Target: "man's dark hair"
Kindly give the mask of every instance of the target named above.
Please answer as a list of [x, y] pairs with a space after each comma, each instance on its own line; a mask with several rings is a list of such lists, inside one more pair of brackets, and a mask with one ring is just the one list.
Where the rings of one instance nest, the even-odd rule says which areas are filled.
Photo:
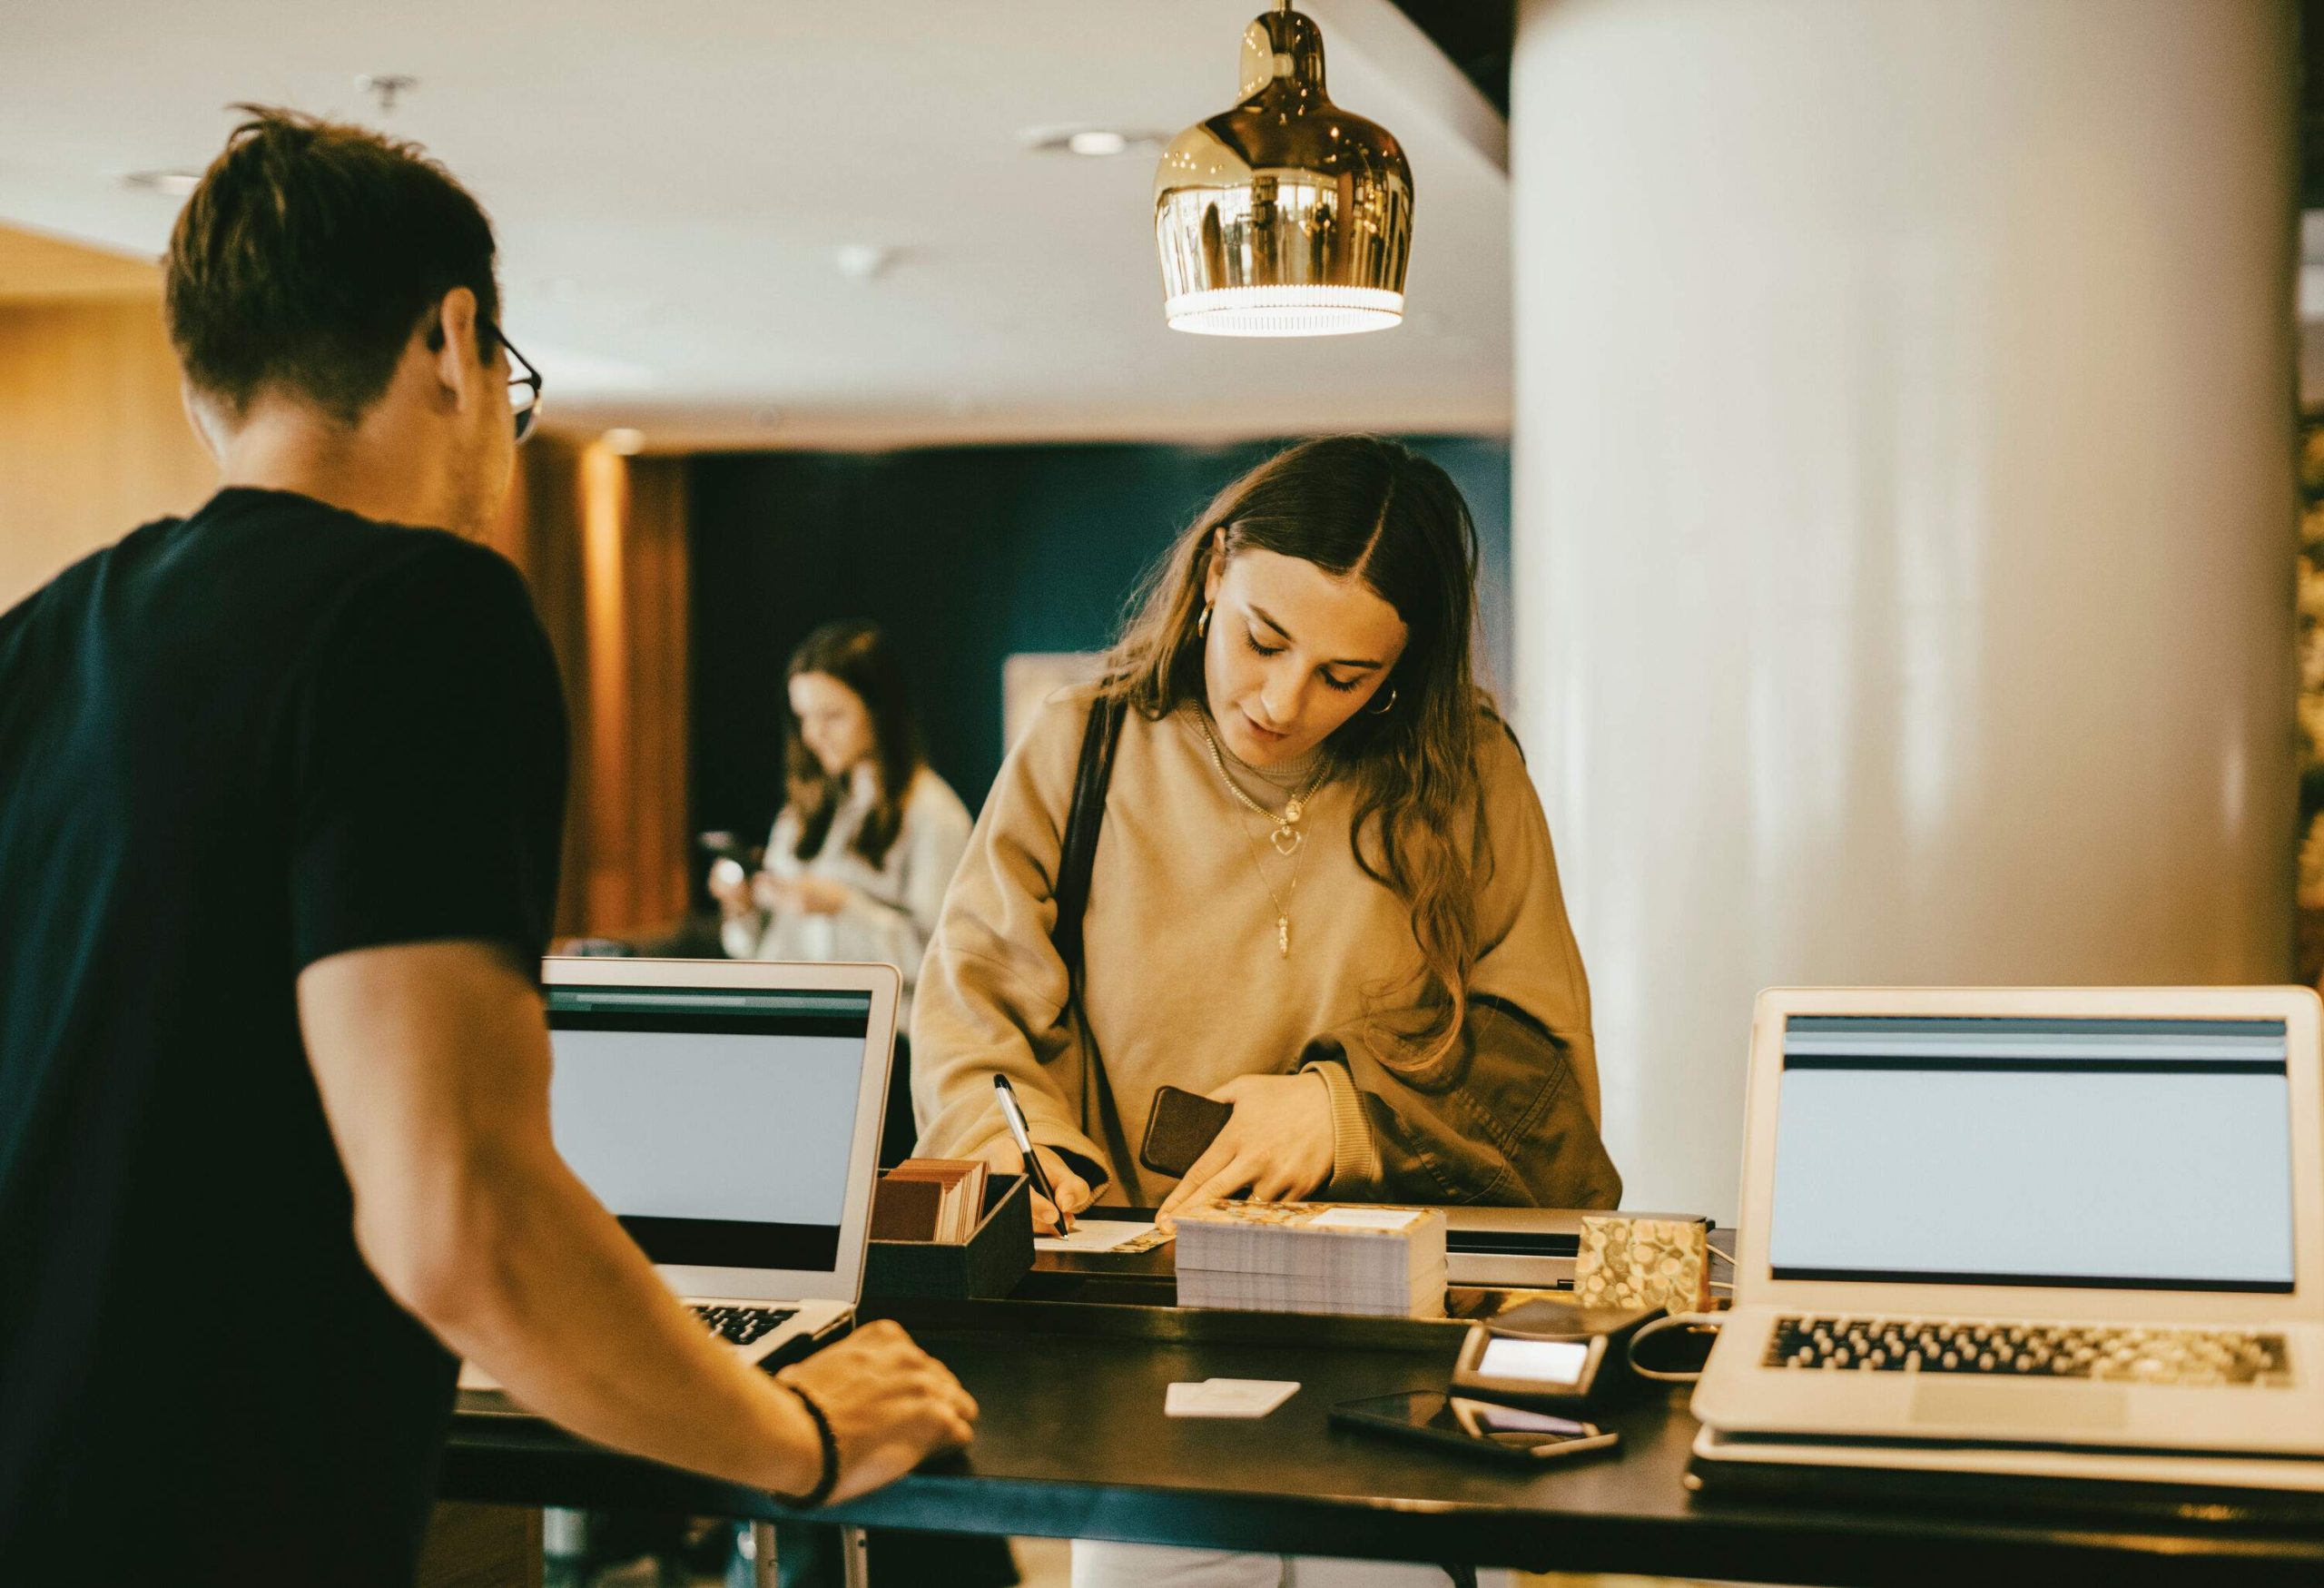
[[[172, 339], [190, 382], [241, 418], [264, 389], [284, 388], [352, 426], [383, 393], [416, 326], [455, 287], [474, 292], [481, 320], [497, 322], [494, 240], [489, 221], [470, 193], [416, 144], [362, 128], [263, 106], [237, 105], [253, 118], [238, 127], [185, 206], [173, 229], [165, 268], [167, 312]], [[479, 352], [489, 358], [494, 344], [480, 333]]]

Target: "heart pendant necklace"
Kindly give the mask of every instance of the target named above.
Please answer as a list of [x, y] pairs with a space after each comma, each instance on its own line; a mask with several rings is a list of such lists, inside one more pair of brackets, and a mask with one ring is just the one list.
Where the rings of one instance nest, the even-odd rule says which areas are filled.
[[1299, 818], [1298, 803], [1295, 801], [1286, 808], [1281, 823], [1274, 828], [1268, 839], [1279, 854], [1287, 858], [1295, 855], [1304, 843], [1305, 834], [1296, 829], [1295, 824]]
[[1291, 857], [1291, 868], [1287, 893], [1279, 893], [1268, 877], [1258, 850], [1247, 829], [1240, 829], [1256, 873], [1276, 909], [1275, 932], [1280, 958], [1287, 960], [1291, 944], [1290, 906], [1295, 897], [1299, 878], [1298, 843], [1285, 853]]
[[1295, 896], [1299, 877], [1299, 862], [1306, 833], [1299, 826], [1307, 804], [1328, 773], [1328, 762], [1321, 763], [1307, 785], [1291, 797], [1279, 814], [1268, 810], [1247, 794], [1226, 770], [1224, 754], [1206, 715], [1196, 714], [1216, 770], [1224, 786], [1239, 804], [1272, 825], [1267, 838], [1278, 855], [1292, 861], [1288, 893], [1278, 893], [1268, 876], [1248, 829], [1241, 829], [1255, 871], [1276, 909], [1275, 923], [1279, 957], [1287, 959], [1291, 942], [1290, 904]]

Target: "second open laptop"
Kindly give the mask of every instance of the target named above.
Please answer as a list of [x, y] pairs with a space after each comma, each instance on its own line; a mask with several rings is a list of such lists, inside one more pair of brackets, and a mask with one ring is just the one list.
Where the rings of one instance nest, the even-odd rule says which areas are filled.
[[[1694, 1397], [1707, 1457], [1797, 1460], [1807, 1445], [1826, 1462], [1880, 1462], [1873, 1448], [1999, 1449], [2255, 1456], [2302, 1470], [2324, 1454], [2324, 1123], [2318, 997], [2305, 989], [1769, 991], [1758, 1000], [1752, 1047], [1736, 1299]], [[2078, 1473], [2070, 1453], [2049, 1467]]]
[[[843, 1328], [859, 1302], [901, 981], [891, 966], [598, 958], [548, 959], [543, 975], [554, 1063], [550, 1102], [556, 1149], [651, 1258], [663, 1280], [737, 1354], [754, 1364], [790, 1355]], [[493, 1388], [490, 1379], [467, 1368], [463, 1388]]]

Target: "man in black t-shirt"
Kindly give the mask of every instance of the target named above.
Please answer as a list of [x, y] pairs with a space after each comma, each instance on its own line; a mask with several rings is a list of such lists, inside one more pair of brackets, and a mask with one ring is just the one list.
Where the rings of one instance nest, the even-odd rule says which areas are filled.
[[774, 1380], [743, 1367], [665, 1293], [645, 1259], [555, 1155], [547, 1125], [548, 1048], [536, 979], [556, 880], [566, 755], [563, 703], [548, 647], [515, 570], [464, 538], [497, 515], [517, 439], [487, 222], [468, 194], [415, 149], [354, 129], [262, 111], [235, 134], [180, 217], [167, 263], [167, 307], [194, 420], [220, 462], [224, 488], [191, 518], [146, 525], [0, 616], [0, 1583], [64, 1580], [48, 1569], [118, 1519], [162, 1549], [174, 1583], [409, 1583], [452, 1400], [455, 1353], [476, 1359], [528, 1405], [597, 1441], [801, 1497], [861, 1493], [968, 1435], [975, 1409], [952, 1378], [890, 1326], [875, 1326]]

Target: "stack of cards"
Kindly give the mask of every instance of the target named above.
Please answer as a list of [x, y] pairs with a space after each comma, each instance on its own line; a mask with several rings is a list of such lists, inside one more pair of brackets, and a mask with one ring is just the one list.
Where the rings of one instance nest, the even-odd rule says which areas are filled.
[[1180, 1306], [1247, 1310], [1395, 1317], [1442, 1317], [1445, 1287], [1445, 1218], [1441, 1208], [1215, 1201], [1177, 1210], [1177, 1295]]
[[1256, 1418], [1265, 1416], [1298, 1391], [1301, 1386], [1298, 1382], [1214, 1378], [1200, 1383], [1173, 1382], [1166, 1392], [1166, 1415], [1172, 1417]]
[[914, 1159], [907, 1159], [880, 1178], [873, 1204], [871, 1235], [874, 1240], [961, 1244], [971, 1238], [982, 1217], [982, 1203], [988, 1171], [983, 1161]]

